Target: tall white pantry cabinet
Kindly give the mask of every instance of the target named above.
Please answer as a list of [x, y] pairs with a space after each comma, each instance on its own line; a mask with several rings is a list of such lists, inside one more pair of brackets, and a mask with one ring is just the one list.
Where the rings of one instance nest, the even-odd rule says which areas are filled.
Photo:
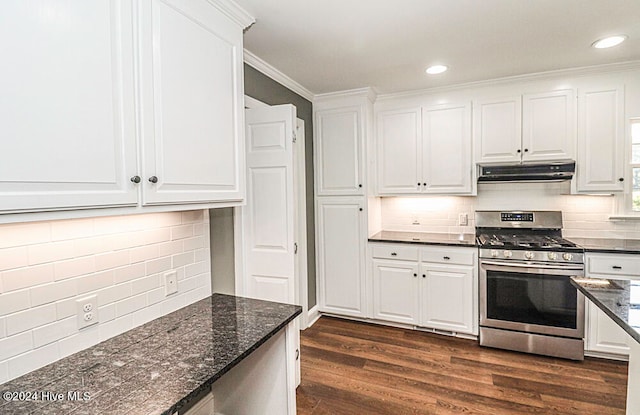
[[0, 4], [0, 44], [5, 64], [0, 66], [0, 134], [4, 151], [0, 152], [0, 213], [8, 213], [119, 207], [176, 206], [190, 204], [241, 203], [244, 197], [243, 85], [243, 30], [254, 20], [231, 2], [199, 0], [102, 0], [63, 2], [9, 0]]
[[370, 135], [373, 109], [373, 99], [370, 89], [365, 89], [342, 94], [319, 97], [314, 101], [314, 145], [317, 266], [319, 311], [355, 317], [367, 317], [366, 279], [367, 206], [366, 199], [367, 188], [366, 171], [366, 141]]

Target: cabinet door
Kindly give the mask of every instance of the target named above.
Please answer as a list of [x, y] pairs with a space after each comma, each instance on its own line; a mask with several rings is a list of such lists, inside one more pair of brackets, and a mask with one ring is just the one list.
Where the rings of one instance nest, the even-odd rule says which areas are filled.
[[0, 68], [0, 133], [2, 144], [0, 155], [0, 212], [49, 210], [80, 207], [136, 205], [138, 188], [129, 179], [137, 174], [135, 132], [132, 14], [132, 7], [129, 1], [101, 0], [85, 2], [55, 2], [36, 0], [3, 2], [0, 17], [0, 47], [4, 61]]
[[574, 158], [576, 141], [575, 124], [575, 96], [573, 90], [562, 90], [558, 91], [536, 94], [524, 94], [523, 99], [523, 131], [522, 142], [523, 152], [522, 161], [541, 161], [568, 160]]
[[359, 317], [366, 317], [365, 302], [365, 273], [364, 268], [366, 231], [366, 214], [364, 210], [364, 198], [340, 197], [326, 197], [317, 199], [317, 236], [319, 305], [320, 311]]
[[459, 266], [442, 266], [427, 264], [421, 267], [422, 280], [421, 297], [421, 325], [427, 327], [462, 333], [476, 334], [475, 310], [474, 291], [474, 268]]
[[577, 183], [577, 192], [594, 192], [603, 191], [608, 192], [624, 190], [623, 175], [624, 116], [624, 90], [622, 86], [607, 88], [579, 90], [578, 109], [578, 134]]
[[373, 260], [373, 318], [410, 324], [418, 324], [419, 316], [419, 289], [418, 264], [400, 261]]
[[423, 187], [425, 192], [442, 194], [451, 193], [470, 193], [472, 189], [471, 130], [470, 122], [471, 114], [469, 104], [422, 109], [422, 167]]
[[377, 186], [379, 194], [405, 194], [418, 193], [423, 189], [420, 167], [422, 155], [420, 151], [421, 143], [421, 115], [420, 108], [413, 108], [404, 110], [381, 112], [377, 115]]
[[243, 199], [244, 187], [243, 98], [242, 28], [234, 23], [215, 7], [205, 0], [142, 0], [142, 12], [140, 16], [140, 52], [142, 123], [142, 144], [144, 173], [143, 182], [143, 204], [206, 202]]
[[474, 125], [473, 130], [476, 162], [483, 163], [517, 162], [521, 161], [522, 132], [522, 101], [521, 96], [479, 101], [474, 102]]
[[361, 107], [356, 106], [339, 109], [316, 112], [316, 133], [314, 138], [316, 154], [317, 184], [317, 196], [344, 195], [364, 195], [362, 152], [363, 113]]
[[621, 328], [607, 315], [591, 302], [587, 298], [586, 303], [588, 321], [587, 319], [586, 342], [586, 349], [590, 351], [625, 355], [629, 355], [629, 346], [630, 336]]

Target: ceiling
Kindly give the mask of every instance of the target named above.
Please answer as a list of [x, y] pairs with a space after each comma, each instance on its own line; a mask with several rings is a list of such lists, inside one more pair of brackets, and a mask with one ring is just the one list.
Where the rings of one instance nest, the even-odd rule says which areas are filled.
[[[246, 31], [244, 39], [246, 49], [315, 94], [332, 92], [370, 86], [379, 93], [393, 93], [552, 70], [628, 61], [640, 59], [640, 0], [235, 0], [238, 4], [256, 18], [256, 23]], [[614, 34], [626, 34], [630, 39], [615, 48], [599, 50], [589, 47], [594, 40]], [[424, 71], [427, 66], [438, 63], [446, 64], [450, 69], [443, 74], [427, 76]]]

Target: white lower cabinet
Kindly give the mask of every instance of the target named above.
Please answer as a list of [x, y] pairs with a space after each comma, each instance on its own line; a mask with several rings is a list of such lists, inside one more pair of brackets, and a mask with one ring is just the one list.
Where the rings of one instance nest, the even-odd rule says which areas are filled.
[[418, 264], [410, 262], [373, 259], [373, 317], [377, 319], [410, 324], [419, 324], [419, 313], [420, 297], [418, 269]]
[[319, 306], [319, 311], [324, 312], [356, 317], [368, 317], [366, 304], [365, 271], [366, 212], [364, 210], [365, 201], [363, 197], [351, 197], [338, 196], [317, 198], [316, 213], [317, 232], [316, 236]]
[[477, 335], [478, 304], [477, 295], [477, 268], [476, 264], [477, 252], [476, 248], [440, 247], [419, 247], [399, 244], [371, 244], [371, 271], [373, 291], [373, 319], [403, 323], [461, 334]]
[[587, 320], [585, 339], [586, 337], [585, 348], [587, 351], [611, 354], [625, 355], [629, 355], [629, 341], [632, 341], [629, 335], [612, 320], [607, 314], [600, 310], [597, 306], [587, 299], [585, 304]]
[[432, 328], [462, 333], [477, 334], [477, 315], [474, 311], [477, 303], [474, 299], [477, 295], [474, 289], [474, 268], [467, 266], [458, 266], [425, 264], [421, 268], [423, 282], [421, 290], [422, 300], [421, 325]]

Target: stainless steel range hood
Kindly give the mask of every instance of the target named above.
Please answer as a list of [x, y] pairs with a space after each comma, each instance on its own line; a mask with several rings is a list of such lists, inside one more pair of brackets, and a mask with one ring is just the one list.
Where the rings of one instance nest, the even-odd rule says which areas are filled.
[[571, 180], [575, 172], [575, 161], [561, 162], [538, 164], [524, 164], [492, 165], [480, 166], [478, 178], [478, 182], [529, 182], [552, 181], [562, 181]]

